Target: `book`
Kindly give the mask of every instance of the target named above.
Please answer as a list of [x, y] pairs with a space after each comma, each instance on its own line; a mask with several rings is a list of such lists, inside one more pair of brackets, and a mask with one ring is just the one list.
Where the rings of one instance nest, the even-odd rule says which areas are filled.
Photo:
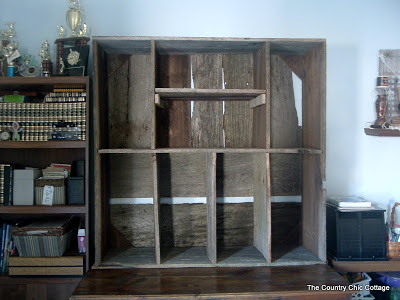
[[327, 203], [340, 208], [348, 208], [346, 209], [355, 208], [372, 208], [372, 206], [371, 202], [361, 198], [357, 197], [330, 197], [327, 199]]

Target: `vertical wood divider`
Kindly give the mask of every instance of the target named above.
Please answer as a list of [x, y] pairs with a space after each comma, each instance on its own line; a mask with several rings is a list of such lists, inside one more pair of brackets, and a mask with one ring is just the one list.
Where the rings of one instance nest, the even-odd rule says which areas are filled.
[[254, 245], [263, 255], [268, 262], [271, 263], [271, 213], [270, 190], [270, 153], [259, 153], [254, 155]]
[[217, 264], [217, 231], [216, 208], [216, 162], [217, 154], [213, 152], [214, 153], [207, 153], [206, 184], [207, 210], [207, 253], [208, 257], [213, 264]]
[[151, 149], [155, 149], [157, 145], [157, 132], [156, 128], [157, 124], [156, 119], [157, 121], [157, 108], [154, 102], [155, 96], [156, 76], [156, 66], [157, 62], [156, 53], [156, 49], [155, 40], [151, 40], [151, 71], [149, 75], [150, 75], [153, 81], [153, 89], [152, 87], [153, 92], [151, 97], [152, 98], [148, 100], [151, 101], [153, 105], [152, 119], [152, 128], [151, 132], [152, 136], [151, 143]]
[[262, 65], [265, 67], [265, 75], [264, 82], [266, 90], [266, 101], [265, 105], [266, 113], [266, 147], [268, 150], [271, 146], [271, 109], [270, 100], [271, 96], [270, 77], [270, 43], [266, 42], [264, 48], [265, 46], [265, 64]]
[[159, 167], [158, 163], [157, 154], [152, 154], [153, 181], [153, 199], [154, 221], [154, 229], [155, 251], [155, 256], [156, 264], [160, 264], [161, 262], [160, 247], [160, 204], [159, 181]]

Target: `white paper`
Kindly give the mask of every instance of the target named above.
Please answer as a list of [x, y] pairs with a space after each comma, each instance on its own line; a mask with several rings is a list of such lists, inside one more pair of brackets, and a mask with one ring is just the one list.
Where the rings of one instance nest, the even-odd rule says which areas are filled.
[[46, 185], [44, 186], [43, 195], [42, 204], [45, 205], [50, 205], [50, 207], [53, 203], [54, 193], [54, 186], [50, 186]]

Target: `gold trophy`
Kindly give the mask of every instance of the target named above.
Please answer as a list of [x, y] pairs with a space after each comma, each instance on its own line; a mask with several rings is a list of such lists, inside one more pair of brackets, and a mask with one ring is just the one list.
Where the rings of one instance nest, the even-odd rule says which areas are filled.
[[82, 17], [82, 8], [79, 2], [79, 0], [70, 0], [69, 10], [67, 11], [66, 16], [66, 20], [67, 24], [72, 31], [71, 37], [74, 37], [78, 36], [77, 31], [78, 27], [81, 23]]

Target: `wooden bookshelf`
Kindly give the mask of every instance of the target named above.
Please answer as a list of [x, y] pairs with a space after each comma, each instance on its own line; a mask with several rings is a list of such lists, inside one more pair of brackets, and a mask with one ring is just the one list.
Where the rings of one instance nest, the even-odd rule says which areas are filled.
[[366, 135], [375, 136], [390, 137], [390, 136], [394, 137], [396, 136], [400, 136], [400, 130], [381, 129], [369, 128], [364, 128], [364, 131]]
[[[93, 40], [96, 103], [95, 162], [96, 193], [95, 206], [95, 268], [104, 268], [232, 266], [286, 265], [289, 259], [295, 264], [326, 263], [325, 210], [323, 182], [325, 175], [325, 40], [235, 39], [150, 38], [138, 37], [98, 37]], [[287, 211], [272, 209], [271, 196], [296, 195], [302, 198], [302, 209], [296, 212], [295, 225], [275, 225], [276, 220], [285, 219]], [[302, 115], [296, 113], [292, 76], [294, 72], [302, 81]], [[188, 198], [199, 197], [206, 199], [206, 204], [164, 205], [161, 198]], [[109, 199], [152, 198], [152, 205], [113, 205]], [[234, 204], [217, 203], [217, 198], [250, 197], [253, 202]], [[285, 249], [287, 242], [297, 244], [291, 249]], [[281, 255], [273, 259], [272, 253]]]

